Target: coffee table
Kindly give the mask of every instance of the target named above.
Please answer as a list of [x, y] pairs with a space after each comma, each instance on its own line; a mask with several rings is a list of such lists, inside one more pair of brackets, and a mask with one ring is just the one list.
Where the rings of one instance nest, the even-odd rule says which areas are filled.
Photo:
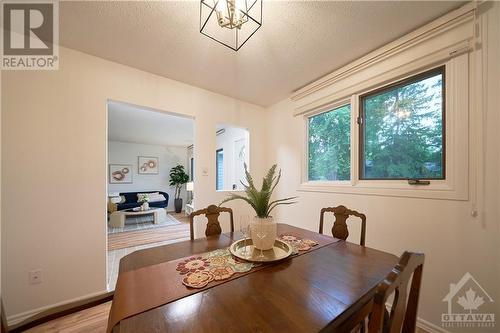
[[153, 223], [156, 224], [166, 221], [167, 217], [166, 216], [166, 210], [162, 208], [151, 208], [144, 211], [139, 211], [127, 210], [117, 211], [113, 212], [110, 216], [109, 225], [114, 228], [123, 228], [127, 217], [134, 217], [148, 215], [153, 215]]

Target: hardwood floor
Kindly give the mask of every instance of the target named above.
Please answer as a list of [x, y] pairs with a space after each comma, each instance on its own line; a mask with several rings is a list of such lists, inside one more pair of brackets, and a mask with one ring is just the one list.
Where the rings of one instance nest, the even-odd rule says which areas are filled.
[[73, 333], [105, 333], [106, 329], [108, 316], [111, 305], [111, 301], [67, 316], [56, 319], [31, 329], [25, 332], [34, 333], [56, 332]]
[[189, 225], [184, 223], [180, 224], [158, 228], [113, 234], [108, 235], [108, 251], [116, 250], [126, 248], [148, 244], [161, 242], [189, 237]]
[[[52, 332], [77, 333], [104, 333], [106, 330], [107, 321], [111, 303], [109, 302], [95, 307], [72, 314], [49, 322], [29, 330], [25, 332], [34, 333], [48, 333]], [[428, 333], [428, 332], [418, 327], [416, 333]]]
[[189, 219], [183, 212], [179, 213], [169, 212], [169, 214], [179, 221], [181, 224], [152, 229], [142, 230], [112, 234], [108, 234], [108, 251], [143, 245], [146, 244], [162, 242], [189, 237]]
[[176, 213], [172, 211], [167, 213], [169, 214], [179, 221], [183, 223], [189, 224], [189, 216], [186, 216], [184, 211], [183, 211], [180, 213]]

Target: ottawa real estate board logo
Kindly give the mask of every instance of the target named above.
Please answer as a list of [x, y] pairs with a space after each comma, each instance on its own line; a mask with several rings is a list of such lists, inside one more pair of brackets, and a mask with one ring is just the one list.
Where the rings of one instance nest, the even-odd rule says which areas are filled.
[[59, 4], [57, 0], [26, 1], [19, 0], [15, 1], [1, 1], [1, 8], [2, 27], [1, 40], [1, 57], [0, 68], [3, 70], [54, 70], [58, 69], [59, 52]]
[[450, 328], [454, 327], [459, 328], [471, 329], [476, 328], [491, 328], [495, 327], [495, 315], [492, 310], [492, 306], [494, 302], [492, 298], [473, 276], [468, 272], [455, 284], [450, 284], [450, 288], [449, 292], [442, 301], [447, 303], [447, 313], [442, 313], [441, 318], [441, 323], [442, 327]]

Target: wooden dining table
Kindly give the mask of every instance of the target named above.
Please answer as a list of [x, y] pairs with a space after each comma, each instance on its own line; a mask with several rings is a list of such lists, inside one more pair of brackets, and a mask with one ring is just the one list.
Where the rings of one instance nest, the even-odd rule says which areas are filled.
[[[278, 224], [278, 234], [291, 234], [308, 239], [325, 240], [327, 245], [312, 249], [301, 255], [291, 257], [279, 262], [267, 264], [256, 271], [193, 293], [187, 296], [120, 320], [113, 328], [113, 332], [127, 333], [180, 332], [332, 332], [373, 297], [377, 286], [397, 263], [398, 258], [392, 254], [340, 240], [331, 241], [331, 237], [286, 224]], [[134, 271], [186, 257], [228, 247], [235, 241], [242, 238], [240, 232], [230, 232], [216, 236], [155, 247], [134, 252], [121, 259], [119, 270], [119, 277]], [[126, 287], [115, 290], [115, 300]], [[188, 288], [180, 284], [173, 288]], [[177, 283], [167, 280], [163, 283]]]

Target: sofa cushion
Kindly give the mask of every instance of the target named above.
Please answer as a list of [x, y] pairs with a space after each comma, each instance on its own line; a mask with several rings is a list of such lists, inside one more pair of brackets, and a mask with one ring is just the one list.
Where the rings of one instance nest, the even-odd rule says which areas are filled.
[[153, 193], [149, 194], [149, 201], [150, 203], [155, 202], [164, 201], [166, 200], [164, 196], [164, 195], [157, 193]]
[[128, 203], [118, 204], [117, 207], [118, 210], [123, 210], [137, 207], [142, 205], [136, 202], [134, 203]]
[[167, 193], [158, 191], [145, 191], [141, 192], [124, 192], [119, 194], [124, 197], [125, 201], [121, 203], [116, 204], [116, 209], [121, 210], [133, 208], [138, 207], [143, 203], [137, 203], [137, 197], [138, 193], [146, 193], [150, 194], [151, 193], [155, 194], [157, 193], [163, 197], [164, 199], [161, 201], [154, 202], [150, 202], [150, 206], [154, 207], [163, 208], [167, 207], [168, 203], [169, 196]]
[[160, 208], [166, 208], [167, 206], [167, 202], [165, 201], [161, 201], [157, 202], [149, 203], [150, 208], [151, 207]]
[[137, 192], [128, 192], [124, 193], [120, 193], [125, 197], [125, 203], [137, 203]]

